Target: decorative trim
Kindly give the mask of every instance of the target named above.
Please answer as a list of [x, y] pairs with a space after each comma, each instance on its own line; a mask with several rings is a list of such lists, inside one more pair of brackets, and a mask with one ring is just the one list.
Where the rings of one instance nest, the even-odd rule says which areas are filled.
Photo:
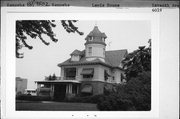
[[92, 42], [87, 42], [83, 45], [92, 44], [101, 44], [105, 46], [107, 45], [103, 42], [102, 42], [90, 41]]

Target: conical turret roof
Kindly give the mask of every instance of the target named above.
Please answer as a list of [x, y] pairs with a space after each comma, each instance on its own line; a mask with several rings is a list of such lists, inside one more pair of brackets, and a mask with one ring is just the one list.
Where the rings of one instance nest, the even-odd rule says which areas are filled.
[[107, 37], [104, 32], [103, 34], [98, 28], [98, 26], [95, 26], [93, 30], [88, 34], [88, 36], [92, 36], [99, 37], [107, 38]]
[[105, 42], [104, 38], [105, 40], [107, 37], [105, 33], [101, 32], [98, 28], [98, 26], [94, 26], [94, 29], [89, 33], [85, 39], [86, 41], [85, 46], [86, 44], [90, 44], [94, 43], [106, 45]]

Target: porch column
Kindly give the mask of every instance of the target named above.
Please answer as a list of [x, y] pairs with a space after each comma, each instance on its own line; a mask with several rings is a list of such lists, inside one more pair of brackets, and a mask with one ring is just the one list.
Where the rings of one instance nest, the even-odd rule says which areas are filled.
[[64, 69], [66, 68], [62, 67], [61, 66], [61, 70], [60, 77], [61, 75], [60, 80], [64, 80], [65, 75], [64, 77], [65, 70], [64, 72]]
[[69, 84], [69, 92], [71, 95], [72, 91], [72, 84]]
[[54, 86], [55, 85], [51, 84], [51, 91], [50, 96], [52, 100], [54, 97]]
[[39, 95], [40, 89], [41, 85], [40, 87], [41, 84], [37, 83], [37, 95]]
[[66, 84], [66, 94], [70, 93], [69, 92], [69, 86], [70, 85]]

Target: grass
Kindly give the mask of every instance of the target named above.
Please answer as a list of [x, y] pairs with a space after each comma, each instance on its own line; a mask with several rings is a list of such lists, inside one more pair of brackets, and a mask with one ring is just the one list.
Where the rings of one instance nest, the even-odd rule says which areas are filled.
[[58, 102], [47, 101], [39, 102], [31, 102], [33, 101], [29, 102], [28, 101], [26, 102], [22, 102], [18, 101], [17, 103], [16, 101], [16, 110], [19, 111], [98, 111], [97, 106], [96, 108], [96, 104], [84, 103], [74, 103]]

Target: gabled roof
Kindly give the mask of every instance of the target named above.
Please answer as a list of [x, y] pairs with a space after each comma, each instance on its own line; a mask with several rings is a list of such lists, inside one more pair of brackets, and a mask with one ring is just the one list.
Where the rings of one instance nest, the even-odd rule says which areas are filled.
[[73, 66], [78, 65], [86, 65], [99, 64], [104, 65], [110, 67], [111, 67], [114, 68], [112, 67], [120, 68], [120, 65], [123, 59], [126, 55], [127, 54], [127, 50], [120, 50], [106, 51], [105, 54], [105, 62], [104, 62], [99, 59], [98, 58], [91, 61], [87, 61], [85, 57], [85, 53], [84, 50], [80, 52], [83, 54], [83, 55], [79, 61], [71, 61], [70, 57], [68, 60], [67, 60], [57, 65], [60, 66], [70, 66], [75, 65]]
[[113, 66], [114, 67], [119, 67], [123, 59], [127, 54], [127, 50], [115, 50], [111, 51], [106, 51], [105, 54], [105, 62]]
[[81, 51], [80, 51], [76, 49], [77, 50], [75, 50], [69, 55], [81, 55]]

